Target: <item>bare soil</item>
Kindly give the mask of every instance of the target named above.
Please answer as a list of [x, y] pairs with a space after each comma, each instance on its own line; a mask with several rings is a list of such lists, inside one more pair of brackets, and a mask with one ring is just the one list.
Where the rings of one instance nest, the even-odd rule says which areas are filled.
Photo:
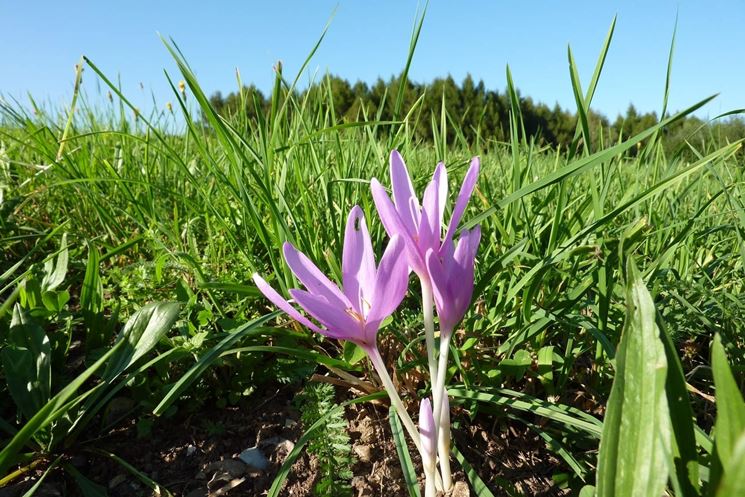
[[[265, 391], [251, 404], [221, 409], [207, 408], [189, 416], [158, 420], [148, 437], [138, 436], [134, 421], [95, 442], [94, 447], [115, 454], [167, 489], [176, 497], [260, 496], [266, 495], [281, 465], [303, 432], [299, 415], [291, 402], [299, 388], [285, 386]], [[546, 448], [544, 442], [519, 424], [505, 424], [504, 418], [497, 423], [487, 415], [463, 424], [468, 428], [453, 430], [454, 442], [496, 496], [507, 495], [499, 482], [508, 481], [522, 494], [545, 497], [566, 495], [552, 481], [552, 474], [562, 471], [562, 464]], [[387, 407], [380, 405], [359, 404], [348, 407], [346, 412], [355, 460], [352, 484], [354, 497], [403, 496], [407, 494], [387, 416]], [[81, 452], [70, 456], [70, 462], [92, 481], [104, 488], [110, 497], [151, 496], [154, 492], [119, 464], [108, 458]], [[298, 497], [312, 495], [318, 473], [316, 460], [304, 451], [293, 466], [280, 495]], [[58, 472], [49, 477], [38, 495], [44, 497], [76, 495], [77, 487], [70, 477]], [[264, 456], [268, 464], [264, 469], [249, 466], [240, 459], [240, 453], [250, 448]], [[458, 483], [452, 497], [471, 496], [465, 475], [453, 460], [454, 479]], [[43, 467], [26, 481], [0, 491], [0, 497], [14, 497], [22, 494], [40, 475]], [[409, 447], [415, 466], [419, 467], [419, 457], [414, 448]], [[340, 400], [353, 394], [340, 389]], [[455, 412], [453, 418], [465, 419], [465, 413]]]

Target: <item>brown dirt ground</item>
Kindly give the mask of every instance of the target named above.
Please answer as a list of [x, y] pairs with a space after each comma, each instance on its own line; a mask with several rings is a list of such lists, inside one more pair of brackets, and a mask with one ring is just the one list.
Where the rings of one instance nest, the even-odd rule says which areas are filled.
[[[138, 439], [135, 424], [131, 423], [96, 441], [95, 446], [114, 453], [172, 492], [175, 497], [261, 496], [266, 494], [281, 464], [303, 431], [299, 422], [300, 416], [291, 403], [298, 388], [281, 387], [264, 392], [255, 404], [221, 409], [213, 408], [182, 418], [162, 420], [155, 424], [150, 437]], [[566, 495], [552, 483], [551, 474], [562, 469], [561, 463], [545, 448], [545, 444], [524, 427], [501, 419], [499, 426], [489, 417], [483, 416], [468, 424], [468, 429], [454, 430], [453, 435], [456, 444], [497, 496], [506, 494], [496, 483], [500, 478], [509, 481], [523, 494], [549, 497]], [[350, 406], [346, 412], [355, 458], [352, 484], [355, 497], [406, 496], [401, 469], [392, 439], [385, 406], [361, 404]], [[102, 457], [92, 458], [82, 453], [71, 456], [76, 467], [93, 481], [105, 487], [110, 497], [150, 496], [152, 492], [117, 463]], [[317, 476], [317, 461], [304, 452], [294, 464], [281, 496], [310, 496]], [[39, 496], [48, 497], [75, 495], [75, 485], [58, 473], [47, 480]], [[256, 445], [270, 462], [267, 471], [253, 470], [237, 459], [242, 450]], [[34, 477], [25, 482], [0, 490], [0, 497], [16, 497], [32, 484]], [[465, 487], [466, 478], [454, 460], [454, 476], [458, 486], [458, 497], [469, 495]], [[352, 394], [339, 388], [339, 399], [344, 400]], [[415, 466], [419, 465], [418, 453], [410, 447]]]

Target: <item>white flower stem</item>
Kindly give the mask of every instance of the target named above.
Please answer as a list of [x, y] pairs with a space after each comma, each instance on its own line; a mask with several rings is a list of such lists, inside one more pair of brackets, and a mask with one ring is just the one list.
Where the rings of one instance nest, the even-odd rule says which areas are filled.
[[443, 416], [443, 396], [447, 395], [445, 388], [445, 382], [447, 371], [447, 364], [449, 352], [449, 343], [453, 332], [445, 332], [441, 329], [440, 338], [440, 345], [438, 371], [435, 384], [433, 386], [433, 401], [434, 405], [433, 412], [438, 443], [438, 452], [443, 483], [443, 487], [445, 491], [449, 490], [452, 485], [452, 480], [450, 466], [450, 438], [449, 413]]
[[429, 370], [430, 376], [430, 381], [434, 382], [437, 376], [437, 366], [435, 356], [434, 323], [433, 306], [434, 306], [432, 289], [430, 282], [420, 277], [422, 293], [422, 301], [425, 332], [425, 337]]
[[421, 444], [420, 435], [398, 394], [396, 389], [382, 359], [377, 347], [373, 347], [367, 351], [369, 357], [389, 396], [391, 403], [396, 409], [398, 415], [413, 441], [417, 449], [421, 452]]
[[425, 474], [425, 497], [436, 497], [437, 493], [435, 482], [435, 478], [429, 474]]

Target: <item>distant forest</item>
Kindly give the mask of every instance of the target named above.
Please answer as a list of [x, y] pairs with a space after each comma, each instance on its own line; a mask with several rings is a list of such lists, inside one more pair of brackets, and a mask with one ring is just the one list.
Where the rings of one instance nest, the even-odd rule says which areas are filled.
[[[410, 121], [415, 127], [414, 132], [420, 140], [432, 142], [441, 122], [443, 103], [448, 117], [448, 139], [453, 140], [457, 134], [471, 144], [478, 138], [483, 141], [508, 141], [510, 126], [510, 97], [508, 93], [487, 89], [483, 81], [476, 82], [469, 74], [459, 85], [452, 77], [438, 78], [428, 84], [406, 81], [401, 115], [414, 108]], [[323, 106], [322, 111], [332, 112], [335, 123], [356, 122], [365, 119], [369, 120], [390, 121], [404, 116], [393, 116], [400, 85], [400, 76], [391, 78], [386, 82], [380, 77], [372, 86], [360, 81], [353, 84], [340, 77], [329, 75], [320, 82], [297, 94], [302, 102], [307, 96], [309, 105]], [[517, 92], [525, 135], [542, 145], [565, 147], [571, 143], [576, 129], [577, 115], [556, 105], [550, 106], [521, 95]], [[745, 137], [745, 121], [737, 115], [711, 122], [692, 116], [676, 122], [665, 130], [663, 141], [666, 150], [680, 150], [687, 141], [696, 145], [713, 140], [718, 143], [731, 142]], [[588, 116], [593, 141], [607, 145], [620, 139], [633, 136], [658, 122], [659, 117], [656, 112], [639, 113], [631, 103], [623, 116], [619, 115], [613, 120], [592, 110]], [[225, 96], [220, 92], [214, 93], [209, 100], [220, 115], [228, 116], [235, 114], [243, 102], [245, 115], [255, 120], [260, 112], [265, 115], [271, 106], [271, 99], [254, 86], [245, 86], [242, 95], [231, 93]]]

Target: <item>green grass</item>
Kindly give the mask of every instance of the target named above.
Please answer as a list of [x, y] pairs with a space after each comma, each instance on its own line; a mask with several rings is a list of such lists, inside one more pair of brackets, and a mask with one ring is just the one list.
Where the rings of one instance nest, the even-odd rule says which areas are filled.
[[[475, 302], [454, 342], [456, 382], [489, 398], [497, 394], [511, 417], [538, 415], [551, 421], [537, 430], [558, 445], [557, 453], [584, 479], [587, 465], [594, 467], [598, 429], [586, 431], [569, 421], [582, 419], [576, 395], [592, 399], [599, 416], [613, 380], [614, 358], [626, 312], [624, 268], [628, 257], [635, 259], [678, 349], [684, 351], [686, 371], [708, 360], [709, 340], [719, 332], [736, 370], [745, 364], [745, 310], [743, 265], [745, 254], [744, 162], [740, 142], [721, 143], [704, 129], [690, 139], [684, 153], [667, 155], [658, 138], [679, 114], [638, 135], [591, 150], [582, 143], [596, 143], [586, 117], [608, 47], [604, 46], [589, 89], [583, 91], [570, 52], [571, 74], [579, 115], [575, 144], [561, 151], [543, 147], [521, 132], [519, 104], [513, 89], [511, 140], [503, 143], [482, 135], [475, 143], [466, 143], [450, 115], [432, 124], [435, 143], [419, 143], [410, 131], [422, 101], [404, 109], [396, 99], [396, 121], [385, 121], [362, 110], [354, 123], [334, 119], [332, 91], [302, 93], [279, 71], [269, 110], [255, 109], [256, 121], [245, 110], [226, 117], [216, 114], [176, 45], [166, 42], [182, 73], [170, 78], [178, 120], [167, 113], [142, 116], [90, 59], [84, 61], [87, 82], [99, 78], [114, 96], [108, 107], [91, 106], [81, 94], [68, 110], [35, 109], [3, 103], [0, 133], [0, 177], [5, 195], [0, 210], [0, 322], [6, 328], [21, 285], [58, 251], [64, 232], [69, 247], [70, 337], [80, 339], [86, 326], [84, 289], [96, 284], [92, 271], [99, 271], [106, 308], [127, 317], [150, 301], [177, 300], [184, 306], [179, 327], [156, 346], [158, 354], [177, 348], [193, 383], [156, 382], [139, 405], [139, 413], [168, 412], [159, 399], [223, 397], [237, 403], [260, 383], [254, 363], [246, 359], [266, 352], [252, 347], [274, 346], [285, 362], [269, 359], [273, 380], [293, 381], [307, 377], [317, 363], [359, 374], [360, 364], [350, 360], [352, 352], [277, 318], [235, 341], [224, 333], [271, 310], [252, 285], [250, 275], [257, 270], [284, 291], [295, 284], [279, 253], [282, 242], [289, 239], [328, 273], [340, 280], [341, 232], [347, 212], [356, 203], [365, 211], [376, 248], [382, 248], [386, 235], [377, 219], [368, 186], [373, 176], [388, 184], [387, 158], [392, 147], [401, 150], [420, 193], [438, 160], [447, 162], [451, 192], [458, 186], [472, 155], [482, 156], [481, 178], [465, 219], [470, 224], [481, 223], [483, 235], [477, 263]], [[399, 371], [422, 366], [416, 297], [409, 297], [382, 334], [394, 334], [410, 346], [397, 357]], [[228, 370], [228, 377], [204, 373], [218, 356]], [[14, 409], [3, 407], [0, 413], [7, 424], [18, 427]], [[60, 313], [41, 317], [48, 324], [62, 322]], [[697, 382], [698, 388], [710, 388], [707, 376]], [[691, 102], [687, 115], [702, 103]]]

